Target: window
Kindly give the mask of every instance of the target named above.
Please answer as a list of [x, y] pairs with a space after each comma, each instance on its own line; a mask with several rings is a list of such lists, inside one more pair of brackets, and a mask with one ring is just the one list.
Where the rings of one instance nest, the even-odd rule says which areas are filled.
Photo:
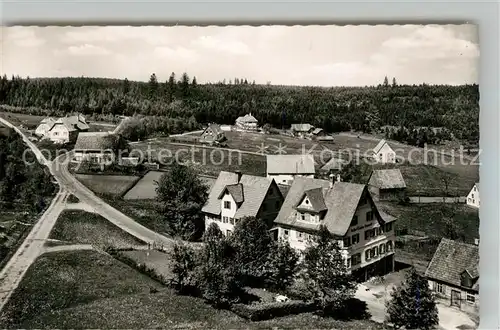
[[444, 287], [443, 285], [439, 283], [435, 283], [435, 291], [439, 293], [444, 294], [445, 292]]
[[388, 241], [390, 242], [387, 242], [386, 246], [386, 250], [387, 252], [392, 251], [392, 241]]
[[475, 303], [475, 297], [473, 295], [467, 294], [466, 301], [467, 299], [467, 302], [471, 303]]
[[353, 266], [357, 265], [361, 263], [361, 254], [359, 253], [356, 254], [351, 257], [351, 266]]
[[235, 226], [236, 224], [238, 219], [233, 219], [234, 223]]
[[284, 179], [281, 181], [284, 183], [288, 182]]
[[359, 241], [359, 234], [356, 234], [352, 236], [351, 239], [352, 242], [350, 243], [353, 245], [358, 243]]
[[472, 194], [471, 197], [474, 198], [474, 194]]
[[374, 258], [378, 256], [378, 247], [376, 247], [372, 249], [371, 252], [371, 257]]
[[301, 216], [301, 220], [304, 221], [305, 221], [305, 215], [306, 214], [302, 213], [299, 215]]
[[350, 237], [347, 237], [343, 239], [343, 246], [345, 247], [349, 247], [350, 245], [350, 241], [351, 241]]
[[229, 218], [229, 221], [231, 225], [232, 225], [236, 224], [234, 222], [234, 218]]
[[309, 204], [309, 200], [307, 198], [305, 201], [306, 206], [307, 205]]
[[296, 232], [296, 234], [298, 241], [303, 241], [303, 233], [301, 232]]
[[381, 255], [385, 253], [385, 244], [381, 244], [379, 247], [379, 255]]
[[385, 232], [389, 232], [392, 231], [392, 223], [387, 223], [385, 226]]
[[475, 185], [474, 187], [474, 191], [477, 191], [477, 189]]
[[351, 264], [351, 258], [347, 258], [346, 261], [346, 267], [349, 268], [350, 268]]
[[369, 261], [371, 257], [370, 252], [370, 250], [366, 250], [365, 253], [365, 260], [368, 261]]
[[226, 236], [230, 236], [232, 232], [231, 230], [227, 230], [226, 232]]
[[366, 213], [366, 221], [369, 222], [373, 220], [374, 216], [373, 212], [371, 211], [370, 211]]
[[357, 215], [354, 215], [353, 220], [352, 218], [351, 226], [356, 226], [358, 223], [358, 219]]
[[284, 230], [284, 237], [288, 237], [289, 235], [289, 231], [288, 230]]
[[365, 240], [368, 240], [374, 237], [375, 235], [375, 231], [374, 229], [370, 229], [365, 231]]
[[224, 201], [224, 208], [226, 209], [230, 209], [231, 207], [231, 202], [229, 201]]

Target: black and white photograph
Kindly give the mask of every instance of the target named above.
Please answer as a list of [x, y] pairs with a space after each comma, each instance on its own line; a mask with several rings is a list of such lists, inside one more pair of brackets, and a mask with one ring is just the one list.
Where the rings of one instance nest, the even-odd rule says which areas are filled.
[[88, 26], [2, 26], [0, 45], [0, 329], [396, 329], [449, 330], [479, 329], [479, 227], [481, 150], [479, 146], [479, 26], [471, 24], [326, 25]]

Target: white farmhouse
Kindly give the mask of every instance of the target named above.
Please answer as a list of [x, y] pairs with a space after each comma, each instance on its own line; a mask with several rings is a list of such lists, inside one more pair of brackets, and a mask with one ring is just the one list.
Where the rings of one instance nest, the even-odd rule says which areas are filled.
[[348, 268], [357, 279], [364, 280], [372, 276], [385, 274], [394, 270], [394, 248], [395, 234], [393, 226], [395, 218], [379, 210], [371, 197], [366, 185], [299, 177], [294, 180], [281, 209], [275, 221], [275, 228], [278, 238], [288, 241], [291, 246], [299, 251], [303, 251], [323, 224], [339, 242]]
[[83, 132], [78, 134], [78, 137], [73, 150], [74, 154], [74, 161], [77, 162], [88, 161], [93, 164], [105, 165], [117, 160], [117, 158], [122, 152], [127, 151], [125, 140], [120, 135], [107, 132]]
[[290, 185], [296, 177], [305, 177], [314, 178], [315, 172], [315, 163], [313, 155], [305, 154], [307, 155], [267, 155], [266, 159], [267, 165], [267, 177], [275, 180], [278, 184], [285, 185]]
[[479, 208], [480, 206], [479, 187], [479, 182], [476, 182], [467, 196], [466, 204], [470, 206], [476, 207]]
[[274, 180], [264, 177], [248, 175], [243, 175], [240, 173], [221, 171], [216, 181], [211, 188], [207, 201], [202, 210], [205, 216], [205, 229], [214, 221], [225, 235], [229, 235], [234, 229], [235, 224], [241, 219], [245, 217], [256, 217], [265, 221], [271, 229], [273, 221], [278, 213], [283, 202], [283, 197], [277, 185]]
[[243, 130], [247, 130], [254, 131], [258, 130], [258, 121], [251, 113], [237, 118], [235, 124], [236, 127]]
[[35, 131], [35, 135], [39, 137], [42, 137], [46, 135], [49, 130], [50, 130], [56, 121], [56, 119], [49, 117], [45, 118], [44, 118], [37, 127]]
[[380, 163], [396, 163], [396, 154], [395, 152], [384, 139], [382, 139], [373, 150], [373, 156], [376, 161]]

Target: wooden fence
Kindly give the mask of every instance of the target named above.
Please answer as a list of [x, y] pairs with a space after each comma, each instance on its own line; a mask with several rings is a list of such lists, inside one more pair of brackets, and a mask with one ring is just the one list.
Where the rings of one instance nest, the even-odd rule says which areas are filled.
[[439, 203], [448, 203], [455, 204], [466, 203], [466, 197], [463, 196], [459, 197], [438, 197], [418, 196], [408, 196], [410, 203], [418, 204]]

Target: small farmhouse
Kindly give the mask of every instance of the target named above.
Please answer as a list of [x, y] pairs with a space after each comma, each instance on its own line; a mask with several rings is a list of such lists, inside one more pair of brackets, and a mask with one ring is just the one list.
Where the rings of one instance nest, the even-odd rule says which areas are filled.
[[251, 113], [237, 118], [235, 124], [236, 127], [243, 130], [247, 130], [254, 131], [258, 130], [258, 121]]
[[45, 136], [48, 132], [53, 126], [56, 121], [56, 119], [49, 117], [45, 118], [44, 118], [37, 127], [35, 131], [35, 135], [41, 137]]
[[275, 230], [279, 238], [287, 240], [292, 247], [300, 251], [304, 250], [322, 224], [334, 235], [342, 248], [347, 266], [356, 279], [363, 280], [373, 276], [385, 274], [394, 270], [394, 246], [395, 236], [393, 224], [396, 219], [378, 209], [365, 185], [343, 182], [299, 177], [294, 180], [286, 197], [282, 207], [275, 221]]
[[404, 179], [399, 169], [384, 169], [382, 170], [375, 170], [372, 172], [368, 181], [368, 188], [372, 195], [375, 200], [388, 201], [397, 201], [405, 199], [406, 185]]
[[384, 139], [382, 139], [373, 150], [373, 156], [376, 161], [380, 163], [396, 163], [396, 154], [394, 151]]
[[309, 137], [314, 129], [314, 128], [315, 127], [310, 124], [305, 123], [302, 123], [298, 124], [292, 124], [291, 126], [291, 130], [294, 135], [300, 138], [304, 138]]
[[468, 244], [443, 238], [440, 243], [425, 273], [428, 280], [430, 288], [435, 291], [438, 297], [438, 302], [461, 309], [468, 312], [475, 313], [479, 306], [479, 250], [478, 245]]
[[283, 197], [275, 181], [264, 177], [221, 171], [217, 179], [211, 189], [207, 201], [202, 210], [205, 216], [205, 224], [206, 228], [214, 221], [225, 235], [229, 235], [234, 229], [234, 225], [241, 219], [249, 216], [260, 218], [266, 222], [271, 227], [274, 219], [278, 213], [283, 201]]
[[466, 204], [470, 206], [479, 208], [480, 207], [479, 188], [479, 182], [476, 182], [467, 196]]
[[200, 137], [199, 141], [202, 143], [213, 144], [221, 142], [225, 140], [225, 135], [220, 126], [216, 124], [210, 124], [203, 132]]
[[294, 178], [302, 176], [314, 178], [315, 172], [315, 162], [312, 155], [307, 154], [305, 155], [267, 155], [266, 159], [267, 163], [267, 177], [274, 180], [279, 184], [286, 185], [290, 185], [294, 179]]
[[116, 160], [120, 153], [126, 153], [126, 144], [120, 135], [107, 132], [81, 132], [78, 136], [74, 149], [74, 161], [79, 162], [86, 160], [94, 164], [109, 164]]
[[61, 144], [68, 143], [74, 143], [79, 132], [84, 132], [88, 131], [89, 127], [82, 115], [78, 114], [78, 115], [62, 117], [54, 121], [51, 117], [43, 120], [42, 121], [35, 131], [37, 135], [42, 136], [52, 141], [52, 142]]

